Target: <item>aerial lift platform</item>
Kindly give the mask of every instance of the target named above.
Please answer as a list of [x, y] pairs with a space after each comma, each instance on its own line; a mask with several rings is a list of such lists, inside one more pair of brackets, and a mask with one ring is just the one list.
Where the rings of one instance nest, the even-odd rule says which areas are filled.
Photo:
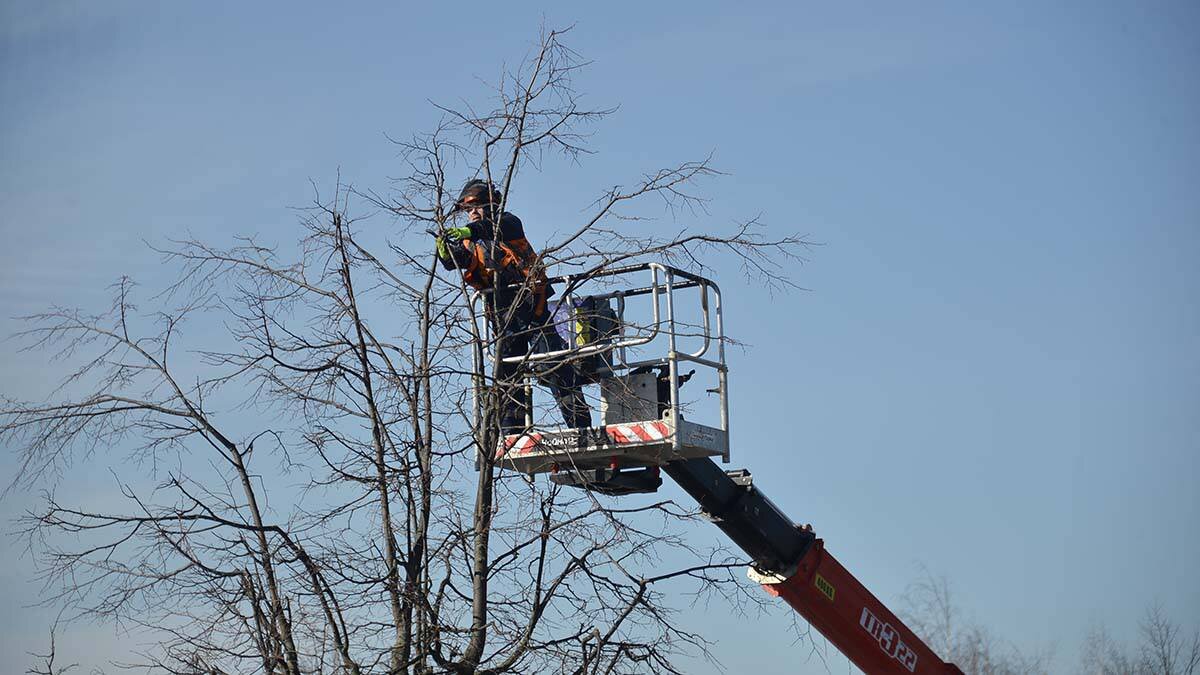
[[[530, 372], [570, 360], [600, 387], [600, 425], [584, 429], [563, 429], [535, 425], [530, 405], [525, 432], [506, 436], [497, 450], [497, 461], [506, 468], [528, 474], [551, 473], [554, 481], [612, 494], [655, 491], [661, 483], [659, 468], [674, 460], [715, 457], [729, 462], [727, 372], [720, 288], [709, 279], [655, 262], [594, 273], [586, 278], [560, 277], [550, 280], [568, 290], [553, 301], [558, 322], [566, 327], [569, 349], [510, 357], [509, 361]], [[709, 424], [683, 418], [678, 389], [696, 370], [681, 375], [682, 367], [689, 364], [715, 372], [718, 420]], [[643, 274], [648, 283], [612, 290], [611, 286]], [[575, 291], [583, 285], [611, 287], [583, 297]], [[629, 316], [632, 304], [649, 314], [639, 322]], [[638, 358], [656, 347], [666, 354]], [[476, 354], [476, 373], [483, 367], [482, 355]]]
[[[865, 673], [964, 675], [958, 667], [942, 660], [827, 551], [810, 526], [798, 526], [754, 486], [749, 470], [722, 470], [712, 458], [729, 463], [728, 374], [720, 288], [709, 279], [661, 264], [649, 263], [606, 271], [583, 280], [567, 276], [553, 279], [567, 288], [558, 306], [569, 309], [574, 338], [566, 350], [514, 357], [524, 364], [590, 358], [601, 393], [601, 425], [585, 429], [537, 428], [530, 412], [524, 432], [504, 437], [496, 451], [498, 465], [527, 474], [549, 473], [552, 482], [615, 495], [657, 491], [664, 472], [699, 504], [703, 513], [752, 559], [747, 575], [772, 595], [783, 599]], [[696, 371], [680, 374], [685, 363], [714, 371], [717, 384], [707, 392], [718, 395], [716, 421], [708, 424], [683, 418], [679, 387]], [[648, 274], [648, 284], [582, 296], [575, 292], [587, 282], [614, 282]], [[626, 316], [629, 301], [639, 298], [649, 301], [649, 322], [639, 323]], [[685, 293], [698, 298], [698, 317], [683, 319], [681, 299]], [[663, 345], [665, 356], [630, 359], [632, 353]], [[482, 372], [482, 354], [476, 353], [476, 372]], [[476, 391], [476, 415], [481, 412]]]

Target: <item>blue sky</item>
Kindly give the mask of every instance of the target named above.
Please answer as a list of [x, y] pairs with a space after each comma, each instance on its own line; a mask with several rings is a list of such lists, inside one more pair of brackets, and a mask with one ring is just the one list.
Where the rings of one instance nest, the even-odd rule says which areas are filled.
[[[514, 205], [535, 240], [565, 228], [602, 189], [666, 164], [707, 156], [727, 175], [704, 184], [710, 213], [679, 220], [697, 231], [760, 215], [775, 233], [800, 232], [821, 243], [794, 276], [806, 290], [770, 297], [724, 269], [729, 332], [750, 346], [732, 353], [734, 465], [749, 467], [769, 496], [796, 520], [812, 523], [834, 554], [885, 602], [893, 602], [924, 565], [948, 577], [968, 614], [1023, 649], [1056, 646], [1055, 670], [1072, 671], [1087, 626], [1100, 621], [1130, 640], [1143, 607], [1157, 599], [1181, 624], [1200, 627], [1200, 495], [1200, 123], [1200, 7], [1187, 2], [837, 4], [615, 3], [573, 8], [457, 4], [445, 9], [379, 3], [319, 4], [8, 2], [0, 5], [0, 221], [0, 331], [19, 329], [12, 317], [55, 304], [101, 308], [107, 284], [127, 272], [151, 288], [166, 278], [156, 256], [142, 245], [192, 233], [222, 241], [240, 232], [287, 240], [315, 182], [328, 187], [338, 174], [361, 187], [382, 189], [403, 170], [385, 134], [403, 137], [437, 122], [430, 101], [478, 100], [480, 85], [523, 56], [541, 23], [576, 26], [568, 42], [593, 64], [576, 82], [588, 103], [621, 108], [596, 131], [593, 155], [574, 168], [525, 175]], [[717, 641], [716, 654], [731, 672], [820, 673], [827, 669], [792, 641], [785, 611], [745, 623], [710, 608], [687, 618]], [[4, 540], [0, 596], [0, 652], [14, 655], [39, 643], [52, 614], [25, 606], [38, 595], [18, 546]], [[4, 394], [48, 391], [53, 368], [16, 354], [9, 341], [0, 353]], [[129, 647], [102, 627], [74, 626], [64, 634], [64, 649], [108, 655]], [[35, 496], [16, 492], [0, 501], [6, 521], [31, 504]]]

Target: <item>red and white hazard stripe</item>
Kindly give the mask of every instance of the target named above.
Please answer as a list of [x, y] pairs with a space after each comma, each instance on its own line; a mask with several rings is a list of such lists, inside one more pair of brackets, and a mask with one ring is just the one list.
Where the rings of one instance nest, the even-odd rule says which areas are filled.
[[543, 435], [539, 433], [534, 433], [521, 436], [515, 444], [515, 454], [525, 454], [533, 450], [538, 445]]
[[505, 437], [503, 441], [503, 449], [498, 456], [503, 456], [510, 453], [519, 455], [528, 453], [535, 448], [542, 438], [542, 434], [538, 433], [521, 435], [510, 435]]
[[670, 429], [665, 423], [656, 421], [648, 422], [608, 425], [605, 432], [613, 442], [621, 444], [628, 443], [650, 442], [664, 439], [670, 435]]
[[[610, 442], [616, 444], [630, 444], [649, 443], [668, 439], [671, 434], [669, 425], [660, 421], [643, 422], [607, 425], [604, 429]], [[508, 435], [503, 440], [499, 456], [512, 455], [525, 455], [537, 449], [543, 438], [543, 433], [530, 433], [519, 435]]]

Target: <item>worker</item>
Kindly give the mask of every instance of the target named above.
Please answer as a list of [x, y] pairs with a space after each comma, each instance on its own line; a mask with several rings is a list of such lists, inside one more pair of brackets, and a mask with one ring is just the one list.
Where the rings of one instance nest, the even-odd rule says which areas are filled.
[[[525, 389], [520, 380], [521, 365], [502, 360], [540, 352], [565, 350], [568, 346], [555, 329], [546, 303], [553, 292], [539, 258], [527, 241], [520, 218], [502, 209], [503, 194], [488, 181], [475, 179], [466, 183], [451, 210], [451, 215], [466, 212], [468, 221], [466, 225], [447, 228], [437, 240], [437, 254], [444, 269], [460, 270], [466, 283], [476, 290], [485, 291], [485, 313], [491, 325], [501, 360], [495, 377], [503, 395], [501, 429], [506, 435], [524, 430], [528, 404]], [[550, 390], [568, 427], [585, 428], [591, 425], [590, 411], [582, 392], [582, 379], [572, 363], [561, 360], [537, 363], [538, 381]]]

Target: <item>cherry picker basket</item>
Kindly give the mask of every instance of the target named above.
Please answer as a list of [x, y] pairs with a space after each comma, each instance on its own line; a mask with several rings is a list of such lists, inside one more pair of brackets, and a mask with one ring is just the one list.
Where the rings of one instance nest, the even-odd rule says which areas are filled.
[[[567, 349], [509, 357], [505, 362], [520, 365], [528, 388], [540, 364], [580, 363], [588, 380], [600, 386], [600, 425], [577, 430], [535, 422], [529, 405], [524, 432], [503, 436], [495, 454], [501, 466], [528, 474], [551, 472], [557, 482], [572, 484], [589, 483], [616, 492], [649, 490], [622, 488], [615, 478], [633, 468], [648, 467], [657, 481], [657, 468], [673, 460], [718, 456], [729, 462], [728, 383], [720, 289], [711, 279], [653, 262], [603, 271], [586, 277], [562, 276], [550, 280], [564, 292], [550, 301], [557, 328], [567, 344]], [[716, 419], [686, 419], [681, 412], [680, 385], [691, 376], [680, 371], [692, 366], [715, 373]], [[482, 414], [478, 377], [475, 398], [476, 422]], [[482, 372], [484, 353], [476, 351], [476, 372]], [[633, 316], [635, 304], [650, 316]]]

